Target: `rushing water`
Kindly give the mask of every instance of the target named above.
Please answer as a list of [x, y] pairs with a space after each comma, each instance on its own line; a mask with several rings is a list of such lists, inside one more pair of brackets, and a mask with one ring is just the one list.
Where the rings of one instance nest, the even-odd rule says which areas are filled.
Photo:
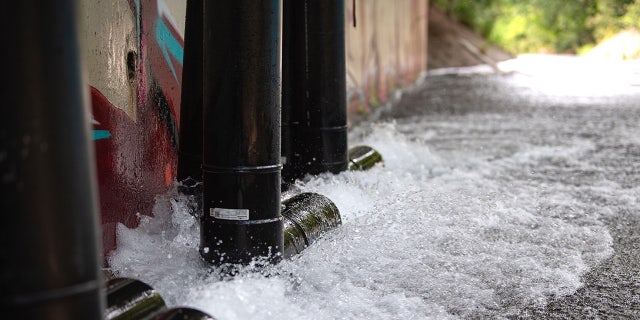
[[[604, 221], [622, 211], [639, 214], [640, 148], [640, 113], [628, 99], [638, 99], [640, 89], [627, 82], [613, 86], [583, 84], [575, 89], [559, 89], [568, 79], [534, 74], [486, 74], [477, 72], [466, 76], [443, 74], [427, 76], [426, 82], [446, 84], [436, 91], [417, 84], [417, 97], [405, 103], [409, 116], [358, 124], [350, 131], [349, 145], [371, 145], [384, 156], [384, 165], [362, 172], [348, 172], [311, 177], [296, 184], [297, 190], [321, 193], [331, 199], [339, 209], [344, 223], [297, 256], [260, 273], [245, 272], [233, 278], [221, 280], [200, 259], [198, 252], [199, 225], [188, 211], [188, 199], [174, 191], [158, 198], [153, 218], [145, 218], [138, 230], [118, 229], [119, 248], [109, 260], [116, 275], [138, 278], [152, 285], [171, 306], [191, 306], [207, 312], [219, 320], [274, 319], [448, 319], [478, 317], [502, 318], [521, 313], [523, 309], [545, 305], [549, 300], [575, 293], [583, 284], [582, 276], [614, 254], [611, 232]], [[463, 89], [459, 79], [471, 79], [471, 88]]]

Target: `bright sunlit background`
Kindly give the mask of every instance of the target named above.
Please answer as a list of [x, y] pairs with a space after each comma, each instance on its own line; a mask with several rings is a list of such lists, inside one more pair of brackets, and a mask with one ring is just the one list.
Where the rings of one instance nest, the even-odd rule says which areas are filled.
[[[438, 7], [457, 20], [469, 26], [491, 42], [516, 55], [526, 53], [556, 53], [587, 54], [598, 45], [614, 39], [615, 44], [611, 44], [605, 49], [597, 50], [599, 55], [607, 55], [621, 59], [636, 59], [640, 57], [640, 45], [638, 33], [640, 26], [640, 0], [574, 0], [570, 1], [548, 0], [478, 0], [474, 1], [464, 0], [431, 0], [432, 4]], [[613, 47], [617, 47], [614, 52], [606, 52]]]

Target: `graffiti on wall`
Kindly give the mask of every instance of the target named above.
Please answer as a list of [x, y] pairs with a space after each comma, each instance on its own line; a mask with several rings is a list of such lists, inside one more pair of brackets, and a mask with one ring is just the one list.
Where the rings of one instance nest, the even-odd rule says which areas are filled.
[[180, 92], [183, 52], [183, 37], [165, 1], [122, 0], [110, 2], [85, 2], [84, 9], [87, 28], [83, 29], [83, 39], [87, 45], [85, 50], [88, 67], [93, 119], [93, 136], [96, 153], [104, 251], [106, 255], [116, 247], [116, 226], [120, 223], [130, 228], [136, 228], [141, 215], [150, 215], [155, 203], [155, 196], [166, 191], [175, 177], [176, 167]]
[[[81, 35], [84, 43], [93, 112], [93, 136], [96, 152], [103, 237], [104, 256], [117, 247], [116, 228], [119, 223], [131, 228], [137, 227], [141, 216], [152, 214], [156, 196], [166, 192], [176, 177], [178, 132], [180, 105], [186, 0], [116, 0], [112, 1], [83, 1], [84, 24]], [[428, 4], [426, 0], [352, 0], [345, 3], [346, 20], [347, 76], [350, 114], [370, 112], [375, 107], [387, 101], [393, 91], [414, 81], [426, 67], [426, 20]]]

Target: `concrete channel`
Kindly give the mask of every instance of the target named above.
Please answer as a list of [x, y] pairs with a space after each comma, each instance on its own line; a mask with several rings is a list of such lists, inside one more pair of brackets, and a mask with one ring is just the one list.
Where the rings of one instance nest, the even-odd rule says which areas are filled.
[[[396, 106], [380, 113], [378, 121], [395, 121], [401, 129], [404, 124], [426, 121], [425, 130], [442, 130], [442, 122], [469, 121], [469, 129], [462, 133], [451, 132], [451, 139], [426, 140], [432, 149], [440, 153], [453, 152], [462, 145], [469, 153], [480, 154], [491, 148], [490, 161], [496, 161], [519, 150], [521, 145], [558, 146], [562, 148], [576, 141], [589, 145], [587, 151], [576, 155], [581, 166], [551, 159], [543, 159], [514, 174], [546, 184], [556, 184], [570, 187], [575, 196], [595, 205], [583, 212], [596, 215], [611, 234], [613, 254], [581, 275], [582, 287], [567, 295], [549, 295], [543, 303], [513, 302], [506, 298], [500, 307], [503, 311], [515, 306], [515, 311], [506, 313], [508, 319], [640, 319], [640, 163], [640, 86], [631, 82], [615, 82], [621, 79], [596, 79], [593, 83], [570, 83], [580, 78], [563, 77], [560, 73], [544, 78], [518, 73], [479, 73], [463, 74], [453, 70], [436, 75], [431, 75], [420, 85], [405, 93]], [[556, 213], [562, 220], [571, 220], [573, 210], [567, 208]], [[467, 315], [462, 318], [486, 318], [487, 314]], [[611, 186], [605, 189], [593, 187], [604, 184]], [[600, 213], [589, 211], [599, 207]], [[482, 126], [473, 125], [484, 121]]]

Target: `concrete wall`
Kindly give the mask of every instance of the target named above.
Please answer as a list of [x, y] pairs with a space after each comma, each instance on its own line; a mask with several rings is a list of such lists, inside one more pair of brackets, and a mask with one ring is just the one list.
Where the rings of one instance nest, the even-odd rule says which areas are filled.
[[346, 9], [347, 85], [350, 114], [365, 114], [381, 104], [387, 102], [393, 91], [413, 82], [427, 67], [427, 38], [428, 0], [364, 0], [350, 1], [346, 0]]
[[[185, 0], [90, 0], [82, 2], [83, 24], [82, 39], [89, 75], [93, 113], [93, 136], [96, 149], [104, 248], [106, 255], [117, 246], [116, 227], [120, 222], [130, 228], [137, 227], [141, 215], [151, 215], [156, 195], [167, 191], [176, 176], [178, 132], [186, 4]], [[428, 0], [346, 0], [347, 82], [350, 115], [364, 114], [388, 100], [393, 91], [412, 82], [426, 69]]]

